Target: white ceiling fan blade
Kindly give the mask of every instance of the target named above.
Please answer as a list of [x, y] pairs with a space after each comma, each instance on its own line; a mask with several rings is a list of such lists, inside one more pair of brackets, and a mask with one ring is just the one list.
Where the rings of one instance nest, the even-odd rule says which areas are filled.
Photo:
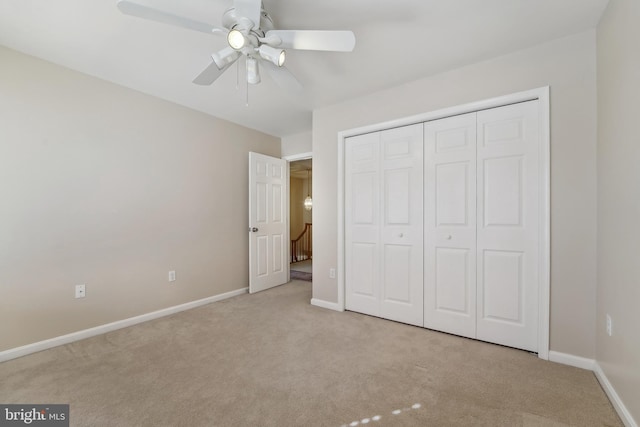
[[215, 61], [213, 62], [200, 73], [192, 82], [199, 85], [210, 85], [224, 73], [238, 58], [235, 59], [227, 64], [221, 69], [216, 65]]
[[168, 13], [139, 4], [126, 0], [119, 0], [117, 4], [118, 9], [124, 14], [141, 18], [162, 23], [180, 27], [210, 34], [218, 32], [226, 33], [226, 30], [221, 29], [206, 23], [193, 20]]
[[272, 63], [267, 61], [262, 61], [261, 64], [263, 68], [267, 73], [272, 80], [281, 88], [285, 90], [296, 91], [301, 91], [303, 88], [302, 84], [296, 78], [289, 70], [284, 67], [279, 67]]
[[260, 21], [262, 5], [262, 0], [234, 0], [234, 7], [236, 12], [236, 16], [240, 18], [241, 17], [248, 18], [253, 24], [254, 28], [260, 28]]
[[349, 31], [331, 31], [297, 30], [271, 30], [266, 33], [265, 37], [262, 41], [274, 47], [298, 49], [303, 50], [329, 51], [348, 52], [352, 51], [355, 46], [355, 36], [353, 32]]

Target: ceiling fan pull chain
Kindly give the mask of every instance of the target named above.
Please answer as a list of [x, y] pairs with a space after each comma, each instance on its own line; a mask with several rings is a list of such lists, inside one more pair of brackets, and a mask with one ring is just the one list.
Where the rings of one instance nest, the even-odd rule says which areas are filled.
[[240, 76], [240, 61], [236, 61], [236, 90], [239, 90]]
[[249, 107], [249, 88], [248, 69], [248, 65], [246, 60], [245, 62], [247, 70], [246, 87], [246, 107]]

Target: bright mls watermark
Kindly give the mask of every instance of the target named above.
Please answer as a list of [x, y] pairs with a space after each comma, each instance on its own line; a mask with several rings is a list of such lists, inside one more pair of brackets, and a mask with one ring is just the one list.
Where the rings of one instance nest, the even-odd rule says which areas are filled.
[[0, 427], [19, 426], [59, 427], [69, 427], [69, 404], [0, 404]]

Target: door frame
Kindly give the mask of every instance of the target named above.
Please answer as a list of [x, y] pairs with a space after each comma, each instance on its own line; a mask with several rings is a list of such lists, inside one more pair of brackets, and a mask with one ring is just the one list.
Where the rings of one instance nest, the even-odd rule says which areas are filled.
[[539, 218], [540, 222], [539, 235], [540, 246], [539, 253], [539, 262], [538, 349], [538, 358], [549, 360], [550, 312], [550, 150], [550, 87], [547, 86], [447, 108], [389, 121], [338, 132], [338, 246], [337, 250], [338, 256], [337, 274], [338, 288], [338, 301], [335, 307], [340, 311], [345, 311], [345, 218], [344, 214], [345, 204], [345, 140], [350, 137], [367, 133], [439, 119], [533, 100], [539, 100], [540, 162], [539, 166], [540, 178], [540, 202]]
[[[290, 208], [290, 189], [291, 185], [290, 180], [290, 163], [295, 161], [313, 159], [313, 152], [305, 152], [286, 156], [281, 157], [283, 160], [287, 161], [287, 177], [289, 190], [286, 195], [286, 212], [287, 216], [286, 223], [286, 228], [288, 243], [288, 255], [290, 258], [291, 250], [290, 221]], [[287, 282], [291, 281], [290, 274], [290, 269], [291, 261], [287, 265]], [[312, 230], [312, 243], [313, 241], [313, 228]]]

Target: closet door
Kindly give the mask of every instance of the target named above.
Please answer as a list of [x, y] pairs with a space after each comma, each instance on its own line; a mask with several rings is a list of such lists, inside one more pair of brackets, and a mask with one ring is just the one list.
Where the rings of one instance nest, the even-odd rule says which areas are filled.
[[380, 283], [379, 266], [381, 214], [380, 205], [380, 132], [347, 138], [345, 145], [345, 298], [346, 309], [380, 317]]
[[381, 286], [381, 317], [419, 326], [423, 325], [423, 194], [422, 186], [423, 178], [423, 124], [418, 124], [382, 131], [380, 135], [381, 149], [381, 175], [382, 209], [380, 282]]
[[423, 237], [422, 200], [423, 127], [419, 124], [348, 138], [345, 147], [345, 251], [346, 309], [420, 326], [423, 326]]
[[539, 239], [540, 183], [539, 160], [538, 100], [477, 112], [477, 165], [478, 169], [477, 238], [478, 263], [477, 274], [478, 293], [477, 304], [477, 339], [537, 352], [539, 268]]
[[473, 338], [476, 334], [476, 112], [424, 123], [425, 157], [425, 209], [424, 213], [425, 229], [425, 278], [424, 327]]

